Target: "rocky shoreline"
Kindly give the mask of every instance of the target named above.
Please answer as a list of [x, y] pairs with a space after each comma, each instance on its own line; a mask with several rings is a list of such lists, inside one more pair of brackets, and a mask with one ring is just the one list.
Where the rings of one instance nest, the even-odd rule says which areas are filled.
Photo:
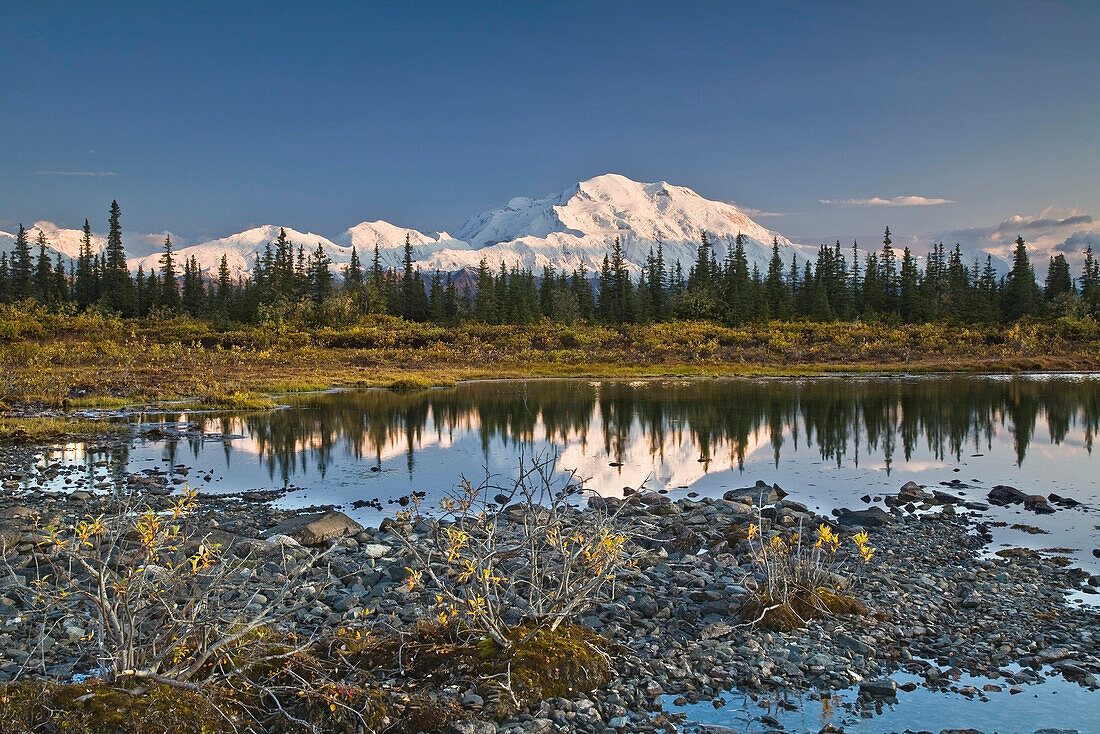
[[[614, 509], [637, 529], [632, 566], [617, 574], [614, 597], [584, 612], [578, 621], [607, 639], [613, 649], [611, 682], [597, 691], [570, 699], [548, 699], [500, 722], [482, 712], [488, 692], [476, 684], [455, 693], [466, 713], [451, 729], [464, 732], [720, 731], [720, 727], [691, 727], [667, 707], [719, 700], [731, 689], [764, 693], [859, 688], [868, 703], [907, 695], [891, 677], [900, 671], [920, 676], [928, 688], [959, 691], [963, 673], [989, 680], [985, 690], [960, 691], [977, 698], [1042, 680], [1040, 669], [1053, 669], [1068, 681], [1096, 690], [1100, 673], [1100, 610], [1068, 601], [1066, 592], [1095, 589], [1100, 582], [1061, 558], [1021, 549], [988, 553], [988, 529], [978, 507], [967, 508], [950, 493], [907, 485], [882, 508], [819, 517], [777, 487], [760, 484], [716, 499], [676, 500], [651, 492], [618, 499], [590, 498], [600, 511]], [[311, 553], [296, 543], [329, 548], [325, 563], [312, 570], [315, 594], [293, 620], [300, 630], [340, 627], [362, 619], [365, 610], [390, 629], [410, 628], [431, 608], [430, 591], [407, 586], [410, 559], [397, 524], [388, 520], [379, 528], [363, 528], [329, 506], [290, 511], [274, 508], [263, 492], [233, 495], [200, 495], [194, 525], [228, 552], [260, 559], [237, 592], [243, 605], [275, 585], [283, 571], [275, 557], [306, 560]], [[848, 592], [869, 608], [867, 617], [828, 616], [789, 632], [763, 630], [742, 622], [740, 613], [756, 574], [745, 530], [762, 519], [766, 529], [814, 528], [825, 521], [845, 535], [866, 527], [876, 550], [873, 562], [859, 566]], [[14, 574], [27, 573], [45, 541], [30, 525], [69, 525], [103, 511], [111, 500], [97, 487], [80, 487], [68, 493], [21, 489], [63, 469], [46, 463], [32, 477], [16, 475], [33, 449], [9, 449], [0, 460], [0, 534], [6, 539]], [[36, 631], [26, 623], [31, 600], [17, 590], [24, 579], [0, 579], [0, 682], [27, 675]], [[81, 673], [74, 650], [86, 631], [73, 619], [47, 646], [46, 674], [64, 680]], [[167, 475], [129, 474], [128, 485], [153, 509], [167, 509], [175, 485]], [[1002, 489], [990, 500], [1028, 503], [1032, 511], [1046, 511], [1035, 497]]]

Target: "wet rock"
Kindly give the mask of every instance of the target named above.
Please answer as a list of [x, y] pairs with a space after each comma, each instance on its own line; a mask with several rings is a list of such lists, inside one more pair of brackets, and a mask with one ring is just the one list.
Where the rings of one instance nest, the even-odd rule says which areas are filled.
[[1014, 487], [1004, 485], [996, 485], [991, 489], [987, 495], [988, 501], [1002, 505], [1021, 503], [1030, 496]]
[[892, 698], [896, 696], [898, 686], [895, 680], [887, 678], [874, 680], [859, 682], [859, 688], [861, 692], [875, 698]]
[[898, 503], [905, 503], [910, 502], [919, 503], [932, 500], [932, 495], [927, 492], [919, 485], [916, 482], [910, 481], [903, 485], [900, 489], [897, 496]]
[[1045, 497], [1041, 495], [1030, 495], [1024, 501], [1024, 505], [1025, 509], [1041, 514], [1051, 514], [1055, 512], [1055, 508], [1051, 506]]

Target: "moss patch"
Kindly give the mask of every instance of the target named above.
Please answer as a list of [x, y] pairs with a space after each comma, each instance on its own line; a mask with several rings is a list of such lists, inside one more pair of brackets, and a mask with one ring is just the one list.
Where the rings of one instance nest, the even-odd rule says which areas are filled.
[[197, 403], [204, 408], [232, 410], [266, 410], [274, 408], [276, 404], [271, 398], [265, 395], [249, 391], [236, 391], [228, 392], [215, 391], [197, 397]]
[[766, 591], [753, 597], [743, 608], [740, 615], [743, 621], [753, 622], [766, 629], [777, 631], [789, 631], [804, 627], [809, 620], [827, 615], [854, 615], [865, 616], [870, 612], [863, 604], [854, 598], [819, 587], [815, 589], [800, 589], [788, 596], [785, 603], [775, 599]]
[[468, 687], [472, 681], [486, 702], [485, 714], [501, 718], [550, 697], [572, 698], [596, 689], [607, 683], [612, 673], [605, 651], [612, 645], [589, 629], [579, 625], [563, 624], [556, 631], [539, 630], [532, 635], [529, 626], [515, 627], [508, 636], [515, 643], [507, 649], [470, 631], [431, 623], [421, 623], [402, 639], [390, 638], [345, 645], [344, 660], [362, 670], [386, 671], [411, 690], [439, 692], [451, 686]]
[[527, 705], [550, 697], [573, 698], [579, 693], [590, 692], [604, 685], [610, 679], [611, 669], [607, 657], [603, 651], [608, 642], [586, 627], [570, 624], [561, 626], [555, 631], [539, 630], [531, 634], [530, 627], [524, 626], [513, 629], [509, 635], [514, 647], [503, 649], [491, 640], [485, 640], [478, 644], [478, 656], [483, 666], [482, 675], [510, 676], [514, 701], [505, 691], [498, 706], [500, 713], [508, 714]]
[[98, 684], [56, 684], [29, 682], [0, 686], [0, 734], [38, 734], [56, 732], [71, 734], [209, 734], [234, 731], [226, 716], [237, 717], [237, 712], [230, 706], [217, 707], [200, 694], [159, 685], [137, 695], [124, 689]]
[[431, 381], [420, 376], [411, 376], [395, 379], [387, 386], [389, 390], [396, 392], [414, 392], [429, 389], [434, 386]]

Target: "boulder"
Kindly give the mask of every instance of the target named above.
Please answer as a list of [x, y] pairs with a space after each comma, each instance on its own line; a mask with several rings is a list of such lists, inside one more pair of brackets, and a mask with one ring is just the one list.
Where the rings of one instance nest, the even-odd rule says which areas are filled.
[[895, 522], [895, 518], [883, 509], [877, 507], [873, 507], [868, 509], [859, 511], [850, 511], [842, 514], [837, 518], [840, 524], [851, 526], [872, 527], [877, 527], [891, 524]]
[[995, 485], [989, 492], [987, 496], [990, 502], [1001, 505], [1013, 504], [1023, 502], [1029, 495], [1013, 487], [1005, 485]]
[[306, 546], [319, 546], [332, 539], [357, 535], [365, 528], [342, 512], [328, 512], [302, 515], [290, 518], [263, 532], [260, 537], [266, 539], [276, 535], [286, 535]]
[[1013, 487], [1004, 485], [997, 485], [991, 489], [988, 495], [989, 502], [1003, 506], [1022, 503], [1025, 509], [1041, 514], [1049, 514], [1055, 512], [1055, 508], [1049, 503], [1047, 498], [1042, 495], [1029, 495]]
[[1043, 495], [1030, 495], [1023, 500], [1024, 508], [1038, 514], [1051, 514], [1055, 512], [1055, 508], [1051, 505]]

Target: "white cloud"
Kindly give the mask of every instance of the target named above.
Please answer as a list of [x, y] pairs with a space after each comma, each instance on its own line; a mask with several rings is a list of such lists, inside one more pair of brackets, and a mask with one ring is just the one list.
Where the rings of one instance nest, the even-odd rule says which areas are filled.
[[857, 207], [898, 207], [939, 205], [956, 203], [952, 200], [941, 198], [931, 198], [919, 196], [896, 196], [891, 198], [871, 197], [872, 198], [837, 200], [819, 199], [821, 204]]
[[118, 176], [118, 173], [111, 171], [68, 171], [46, 170], [35, 171], [37, 175], [46, 176], [92, 177], [109, 177]]
[[1081, 258], [1081, 254], [1088, 243], [1100, 243], [1100, 222], [1092, 215], [1075, 210], [1056, 207], [1049, 207], [1035, 215], [1013, 215], [994, 225], [943, 232], [933, 235], [934, 241], [942, 241], [949, 246], [957, 242], [966, 250], [987, 253], [1010, 260], [1016, 237], [1023, 237], [1027, 245], [1033, 265], [1040, 274], [1045, 273], [1048, 257], [1061, 253], [1076, 264]]

